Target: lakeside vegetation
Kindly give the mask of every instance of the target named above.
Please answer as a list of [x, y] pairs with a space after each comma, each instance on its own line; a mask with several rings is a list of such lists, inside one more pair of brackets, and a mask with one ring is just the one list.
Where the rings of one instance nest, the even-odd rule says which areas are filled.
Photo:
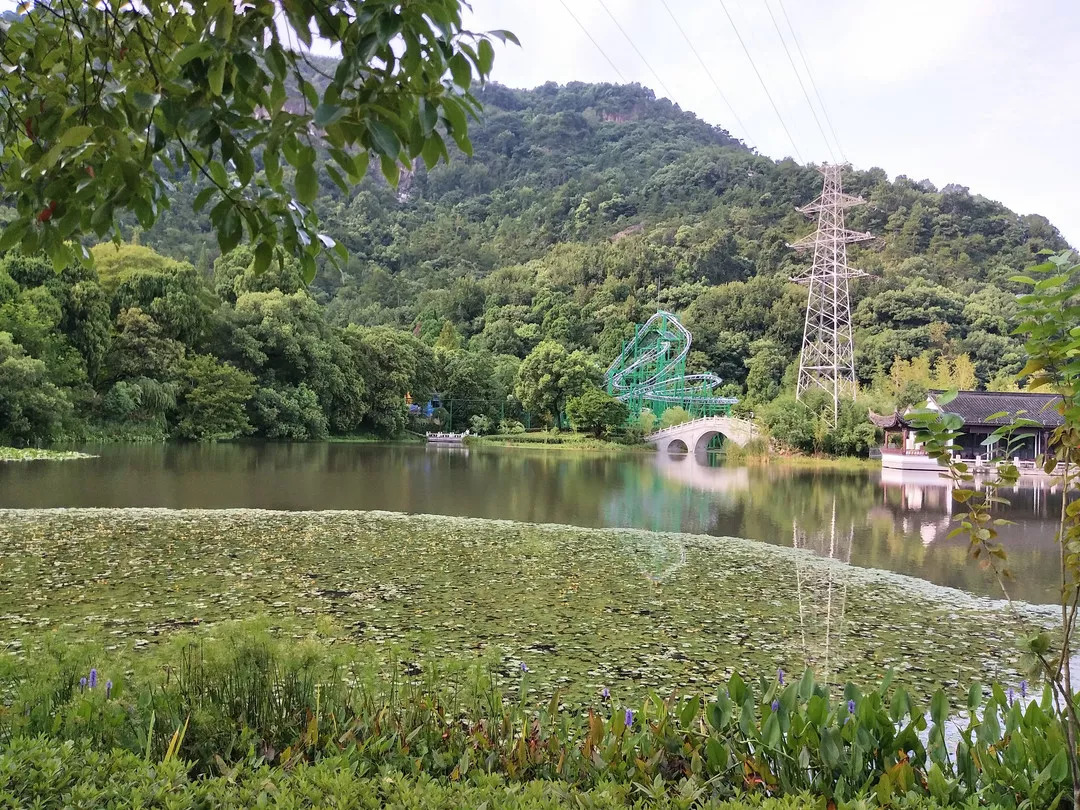
[[[140, 795], [147, 804], [241, 806], [244, 801], [285, 807], [322, 801], [344, 806], [384, 806], [396, 796], [418, 808], [459, 806], [452, 802], [488, 798], [501, 807], [550, 808], [596, 797], [599, 807], [727, 807], [840, 807], [1052, 806], [1069, 783], [1061, 746], [1062, 731], [1048, 691], [972, 683], [955, 703], [941, 689], [922, 700], [886, 679], [868, 689], [818, 683], [811, 674], [776, 672], [746, 681], [737, 674], [703, 685], [704, 693], [627, 695], [616, 688], [596, 693], [585, 707], [564, 704], [560, 693], [534, 689], [531, 668], [523, 663], [509, 672], [376, 667], [356, 648], [317, 637], [285, 642], [247, 625], [201, 631], [141, 660], [127, 660], [89, 645], [55, 644], [24, 659], [0, 658], [0, 685], [10, 706], [0, 717], [0, 798], [45, 807], [60, 806], [63, 796], [78, 795], [86, 807]], [[954, 758], [946, 741], [959, 739]]]

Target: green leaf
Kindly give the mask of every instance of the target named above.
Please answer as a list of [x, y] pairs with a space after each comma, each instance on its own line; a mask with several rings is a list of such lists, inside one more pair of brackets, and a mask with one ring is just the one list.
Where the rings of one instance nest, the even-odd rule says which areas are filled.
[[239, 243], [243, 235], [242, 220], [235, 206], [230, 204], [225, 211], [222, 223], [217, 232], [219, 246], [223, 255], [232, 251]]
[[328, 104], [324, 102], [317, 107], [314, 114], [313, 121], [317, 127], [324, 128], [336, 122], [345, 116], [349, 112], [349, 108], [345, 106], [334, 104]]
[[304, 204], [311, 204], [317, 196], [319, 185], [316, 170], [313, 163], [305, 163], [297, 168], [295, 180], [295, 184], [297, 199]]
[[939, 688], [932, 697], [931, 702], [931, 717], [937, 725], [943, 726], [948, 717], [948, 701], [944, 692]]
[[400, 168], [395, 160], [386, 156], [381, 157], [381, 166], [383, 174], [386, 179], [391, 186], [396, 188], [398, 184], [400, 176]]
[[419, 98], [418, 114], [422, 132], [425, 137], [429, 136], [433, 131], [438, 121], [438, 111], [436, 105], [432, 102], [425, 98]]
[[161, 101], [161, 94], [157, 93], [148, 93], [140, 91], [134, 91], [132, 94], [132, 101], [136, 108], [143, 110], [149, 110], [156, 106]]
[[68, 148], [83, 144], [93, 132], [93, 127], [87, 125], [70, 127], [62, 134], [56, 144], [62, 148]]
[[368, 131], [371, 137], [372, 144], [377, 152], [386, 157], [396, 158], [400, 151], [400, 142], [393, 129], [376, 119], [372, 119], [367, 122]]
[[226, 61], [224, 55], [216, 59], [208, 72], [207, 77], [208, 85], [212, 93], [216, 96], [221, 96], [223, 91], [224, 76]]
[[262, 274], [269, 266], [272, 259], [273, 251], [271, 244], [264, 240], [259, 242], [255, 248], [253, 266], [256, 274]]
[[941, 406], [947, 405], [953, 401], [958, 394], [958, 390], [954, 388], [944, 392], [941, 394], [935, 397], [936, 402]]
[[442, 154], [445, 153], [445, 145], [441, 137], [437, 132], [433, 132], [429, 138], [424, 143], [421, 153], [422, 159], [429, 170], [437, 165]]
[[481, 39], [478, 45], [478, 63], [477, 67], [481, 75], [485, 76], [489, 74], [493, 66], [494, 58], [494, 50], [490, 42], [486, 39]]
[[303, 279], [306, 284], [310, 284], [314, 280], [316, 273], [316, 266], [314, 258], [310, 253], [305, 253], [300, 256], [300, 261]]
[[211, 186], [203, 189], [196, 195], [193, 204], [193, 211], [199, 212], [214, 195], [218, 190], [216, 186]]
[[456, 53], [449, 61], [450, 70], [454, 83], [459, 87], [467, 91], [471, 85], [472, 75], [472, 68], [466, 57], [460, 53]]

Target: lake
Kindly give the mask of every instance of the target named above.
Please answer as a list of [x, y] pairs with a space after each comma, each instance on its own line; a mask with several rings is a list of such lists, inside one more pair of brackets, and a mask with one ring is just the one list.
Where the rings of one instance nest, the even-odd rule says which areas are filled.
[[[776, 545], [800, 547], [862, 567], [894, 571], [980, 595], [1001, 596], [993, 579], [968, 559], [965, 540], [950, 537], [951, 499], [944, 484], [933, 473], [899, 474], [874, 469], [846, 471], [788, 466], [728, 466], [717, 456], [673, 458], [646, 453], [604, 454], [559, 449], [479, 448], [430, 448], [417, 444], [313, 443], [309, 444], [227, 443], [92, 447], [98, 458], [78, 461], [0, 464], [0, 508], [84, 507], [255, 508], [282, 510], [382, 510], [596, 527], [623, 527], [747, 538]], [[1018, 524], [1003, 530], [1015, 580], [1009, 588], [1013, 597], [1040, 603], [1054, 602], [1057, 553], [1052, 533], [1062, 494], [1043, 480], [1025, 480], [1006, 494], [1013, 501], [1004, 514]]]

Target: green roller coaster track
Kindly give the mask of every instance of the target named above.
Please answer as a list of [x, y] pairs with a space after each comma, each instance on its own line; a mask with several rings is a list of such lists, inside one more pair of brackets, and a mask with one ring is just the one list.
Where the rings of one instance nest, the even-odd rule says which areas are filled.
[[723, 381], [714, 373], [686, 374], [686, 361], [692, 339], [691, 334], [672, 313], [660, 310], [644, 324], [635, 326], [635, 337], [624, 343], [622, 351], [607, 369], [606, 380], [608, 393], [627, 404], [632, 418], [647, 408], [660, 417], [666, 409], [679, 405], [695, 417], [729, 414], [732, 406], [738, 402], [736, 398], [718, 396], [715, 391]]

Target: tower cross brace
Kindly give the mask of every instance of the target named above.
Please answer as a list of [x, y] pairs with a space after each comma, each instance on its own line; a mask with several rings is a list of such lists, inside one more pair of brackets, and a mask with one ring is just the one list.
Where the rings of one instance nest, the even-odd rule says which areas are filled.
[[873, 234], [848, 230], [845, 225], [844, 209], [866, 202], [862, 198], [844, 194], [842, 186], [842, 165], [826, 164], [819, 168], [824, 177], [822, 193], [815, 201], [797, 210], [809, 216], [817, 216], [817, 228], [815, 232], [790, 245], [795, 250], [813, 250], [813, 260], [810, 268], [792, 279], [809, 287], [797, 386], [797, 398], [801, 400], [806, 391], [816, 387], [825, 390], [832, 399], [831, 425], [836, 426], [840, 399], [856, 397], [856, 384], [849, 286], [849, 279], [867, 275], [848, 266], [846, 244], [871, 240]]

